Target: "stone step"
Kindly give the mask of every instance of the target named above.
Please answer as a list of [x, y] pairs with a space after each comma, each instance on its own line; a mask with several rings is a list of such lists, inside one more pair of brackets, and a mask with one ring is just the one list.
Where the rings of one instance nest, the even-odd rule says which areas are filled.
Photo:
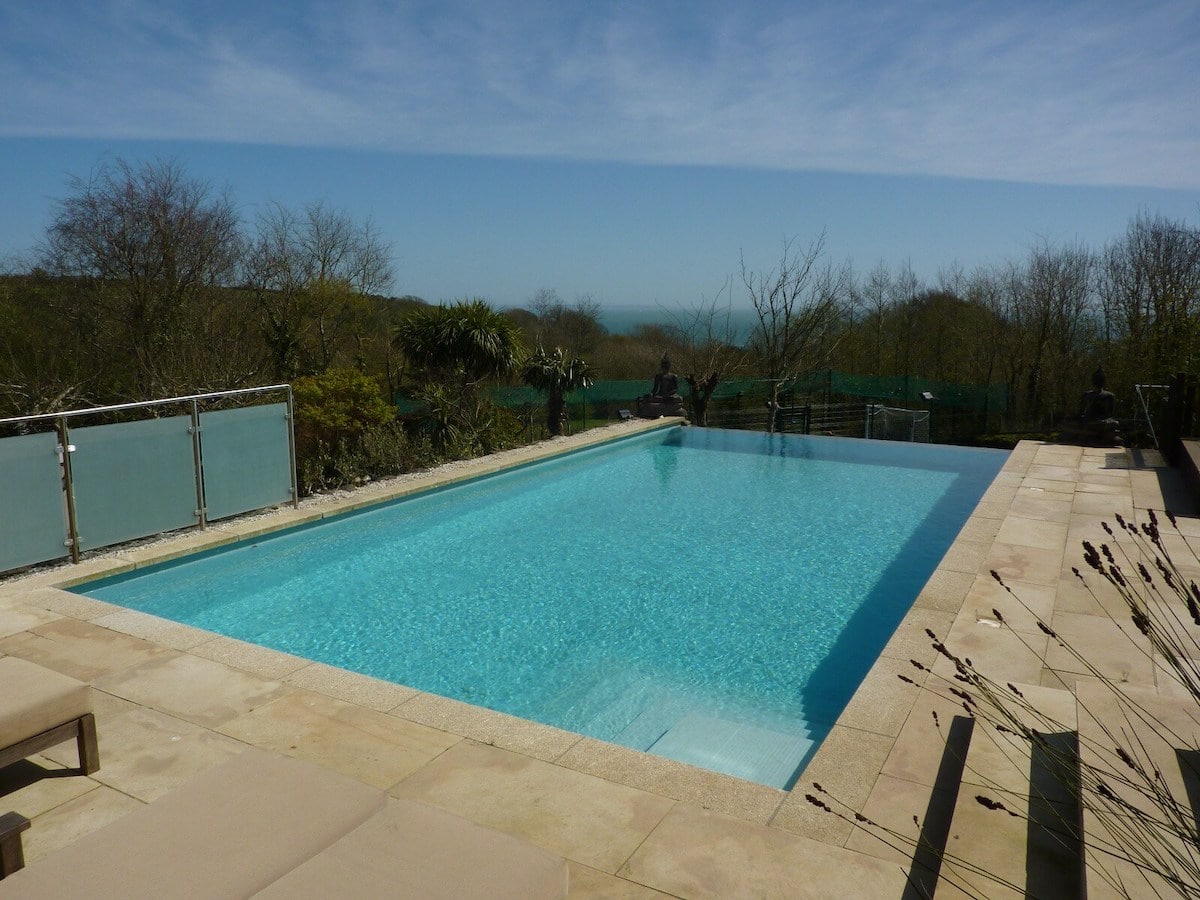
[[[1121, 686], [1120, 693], [1098, 682], [1080, 681], [1076, 686], [1081, 761], [1086, 771], [1096, 772], [1115, 801], [1107, 798], [1091, 778], [1085, 777], [1086, 808], [1082, 819], [1086, 862], [1086, 896], [1090, 899], [1126, 896], [1174, 896], [1177, 892], [1162, 876], [1148, 873], [1129, 859], [1146, 842], [1145, 816], [1166, 824], [1151, 844], [1162, 859], [1176, 853], [1183, 862], [1175, 869], [1193, 886], [1200, 871], [1200, 850], [1195, 841], [1178, 836], [1182, 830], [1194, 834], [1198, 824], [1193, 810], [1200, 795], [1200, 732], [1195, 699], [1180, 693], [1175, 697], [1149, 687]], [[1154, 797], [1155, 790], [1165, 792], [1178, 804], [1173, 817], [1164, 813], [1163, 795]], [[1118, 747], [1145, 774], [1141, 774], [1118, 754]], [[1140, 786], [1121, 784], [1127, 778]]]
[[945, 849], [934, 895], [938, 899], [963, 897], [1014, 898], [1036, 897], [1069, 898], [1081, 896], [1078, 808], [1070, 784], [1075, 757], [1076, 700], [1069, 691], [1029, 685], [1015, 685], [1029, 704], [1046, 718], [1029, 713], [1021, 715], [1025, 724], [1044, 736], [1044, 743], [1031, 748], [1024, 739], [998, 731], [988, 723], [975, 720], [945, 841]]

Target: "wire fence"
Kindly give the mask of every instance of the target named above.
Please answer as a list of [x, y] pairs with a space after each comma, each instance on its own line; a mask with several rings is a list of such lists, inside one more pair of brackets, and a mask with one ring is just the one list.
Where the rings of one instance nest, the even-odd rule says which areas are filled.
[[[1009, 408], [1006, 385], [963, 385], [912, 377], [862, 376], [824, 369], [786, 381], [779, 398], [781, 408], [775, 428], [793, 432], [863, 437], [873, 433], [882, 434], [882, 425], [872, 429], [869, 410], [903, 410], [908, 419], [920, 413], [928, 420], [921, 437], [936, 442], [969, 442], [983, 433]], [[735, 378], [720, 383], [709, 403], [707, 417], [709, 426], [766, 430], [770, 424], [768, 402], [772, 395], [772, 381], [759, 378]], [[583, 423], [617, 419], [636, 412], [638, 399], [650, 391], [651, 379], [637, 380], [599, 380], [586, 390], [569, 393], [566, 398], [570, 418]], [[533, 423], [545, 405], [545, 396], [531, 387], [520, 386], [493, 387], [489, 392], [492, 400]], [[696, 413], [687, 383], [680, 378], [679, 390], [691, 415]], [[417, 412], [420, 408], [409, 398], [398, 398], [397, 403], [403, 413]]]

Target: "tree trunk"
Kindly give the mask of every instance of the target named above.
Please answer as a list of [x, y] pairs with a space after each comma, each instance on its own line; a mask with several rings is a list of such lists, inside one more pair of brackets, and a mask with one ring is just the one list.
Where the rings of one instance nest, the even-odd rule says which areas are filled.
[[709, 405], [716, 388], [720, 382], [721, 378], [720, 373], [712, 373], [701, 377], [690, 374], [685, 377], [690, 390], [694, 424], [701, 427], [707, 427], [707, 413]]
[[768, 433], [775, 433], [778, 429], [778, 412], [780, 408], [779, 398], [782, 381], [773, 378], [771, 386], [771, 396], [768, 402], [768, 418], [767, 429]]
[[550, 392], [547, 404], [547, 426], [550, 436], [561, 436], [565, 407], [565, 395], [561, 392]]

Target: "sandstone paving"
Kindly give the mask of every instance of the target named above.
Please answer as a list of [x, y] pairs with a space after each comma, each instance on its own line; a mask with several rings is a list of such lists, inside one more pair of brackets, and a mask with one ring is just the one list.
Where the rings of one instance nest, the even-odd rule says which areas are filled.
[[94, 617], [91, 623], [107, 629], [142, 638], [172, 649], [187, 650], [211, 640], [211, 633], [186, 625], [136, 611], [122, 609], [111, 613]]
[[213, 661], [177, 651], [168, 651], [129, 668], [96, 679], [96, 686], [118, 696], [206, 727], [215, 728], [293, 690], [282, 683], [261, 678]]
[[[1050, 621], [1060, 592], [1054, 586], [1015, 581], [998, 582], [988, 573], [981, 573], [976, 577], [957, 619], [972, 622], [1002, 622], [1011, 630], [1032, 635], [1042, 635], [1037, 623]], [[943, 639], [947, 634], [948, 628], [933, 629]]]
[[[149, 802], [167, 793], [214, 765], [246, 749], [246, 745], [205, 728], [144, 707], [134, 707], [124, 714], [104, 717], [105, 728], [97, 730], [102, 767], [91, 777], [96, 781], [144, 802]], [[67, 768], [76, 764], [75, 746], [68, 742], [46, 753]]]
[[323, 765], [384, 790], [424, 766], [460, 740], [458, 736], [316, 693], [296, 689], [218, 726], [221, 733], [245, 742]]
[[805, 770], [802, 781], [789, 793], [769, 823], [773, 827], [835, 845], [844, 845], [855, 828], [843, 818], [824, 811], [809, 802], [806, 795], [818, 790], [817, 785], [850, 809], [862, 809], [880, 777], [880, 772], [895, 742], [886, 736], [835, 725]]
[[478, 742], [523, 753], [538, 759], [557, 760], [583, 739], [579, 734], [517, 717], [488, 710], [456, 700], [426, 693], [418, 693], [393, 709], [391, 713], [404, 719], [463, 736]]
[[45, 610], [17, 603], [15, 600], [0, 607], [0, 638], [21, 633], [52, 622], [62, 617], [55, 613]]
[[0, 639], [0, 653], [21, 657], [85, 682], [90, 682], [113, 673], [172, 654], [171, 650], [146, 640], [122, 634], [71, 617], [62, 617], [46, 624]]
[[981, 566], [982, 571], [990, 572], [994, 571], [1005, 581], [1019, 581], [1056, 587], [1061, 574], [1064, 551], [1063, 545], [1032, 547], [995, 541]]
[[352, 703], [380, 711], [389, 711], [420, 693], [416, 689], [374, 678], [321, 663], [312, 663], [294, 670], [282, 678], [287, 684], [325, 694]]
[[731, 815], [748, 822], [767, 823], [789, 793], [769, 786], [751, 783], [734, 777], [584, 736], [556, 761], [558, 765], [670, 798]]
[[79, 776], [71, 769], [44, 755], [37, 755], [24, 761], [0, 770], [0, 809], [15, 811], [28, 818], [38, 817], [98, 787], [99, 783], [91, 777]]
[[929, 631], [940, 637], [945, 636], [956, 618], [956, 613], [949, 611], [922, 609], [912, 609], [905, 617], [895, 631], [882, 651], [881, 656], [905, 661], [916, 660], [927, 666], [932, 665], [937, 654], [932, 645], [934, 640], [929, 637]]
[[611, 875], [576, 862], [569, 862], [569, 895], [572, 900], [666, 900], [674, 896], [637, 883], [633, 881]]
[[209, 632], [204, 641], [190, 647], [191, 653], [250, 673], [271, 680], [281, 680], [312, 664], [309, 660], [283, 652], [227, 637], [215, 637]]
[[424, 801], [482, 824], [519, 836], [554, 853], [611, 874], [616, 873], [676, 804], [670, 799], [494, 747], [462, 741], [392, 789], [393, 795]]
[[9, 588], [9, 596], [26, 605], [82, 621], [88, 621], [96, 617], [122, 611], [121, 607], [55, 587], [46, 587], [22, 590], [18, 594], [13, 588]]
[[677, 896], [691, 898], [768, 897], [807, 898], [900, 897], [906, 884], [905, 867], [900, 863], [884, 861], [765, 826], [748, 825], [720, 814], [682, 805], [672, 809], [621, 870], [635, 881]]

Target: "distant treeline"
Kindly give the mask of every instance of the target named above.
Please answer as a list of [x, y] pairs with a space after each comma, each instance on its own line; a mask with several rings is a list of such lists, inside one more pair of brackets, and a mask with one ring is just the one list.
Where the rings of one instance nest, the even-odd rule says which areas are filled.
[[[393, 398], [406, 382], [406, 362], [391, 340], [396, 324], [426, 301], [395, 292], [391, 248], [373, 227], [317, 202], [297, 210], [274, 205], [250, 222], [240, 220], [232, 198], [190, 178], [176, 162], [117, 163], [70, 183], [41, 244], [0, 280], [0, 417], [278, 382], [349, 368], [375, 378], [384, 396]], [[975, 385], [1005, 384], [1009, 401], [994, 429], [1050, 428], [1077, 410], [1078, 399], [1101, 362], [1128, 416], [1135, 382], [1161, 383], [1176, 371], [1195, 374], [1200, 330], [1200, 229], [1141, 212], [1105, 248], [1039, 243], [1022, 258], [966, 272], [951, 265], [930, 285], [904, 265], [859, 272], [827, 262], [817, 242], [808, 257], [785, 248], [777, 271], [747, 272], [695, 307], [663, 311], [662, 321], [616, 335], [603, 328], [600, 306], [587, 295], [565, 303], [551, 288], [538, 291], [526, 308], [507, 311], [528, 348], [562, 346], [606, 379], [652, 379], [665, 352], [682, 378], [763, 377], [784, 382], [817, 369]], [[790, 317], [807, 329], [789, 356], [777, 342]], [[751, 337], [726, 309], [756, 309]]]

